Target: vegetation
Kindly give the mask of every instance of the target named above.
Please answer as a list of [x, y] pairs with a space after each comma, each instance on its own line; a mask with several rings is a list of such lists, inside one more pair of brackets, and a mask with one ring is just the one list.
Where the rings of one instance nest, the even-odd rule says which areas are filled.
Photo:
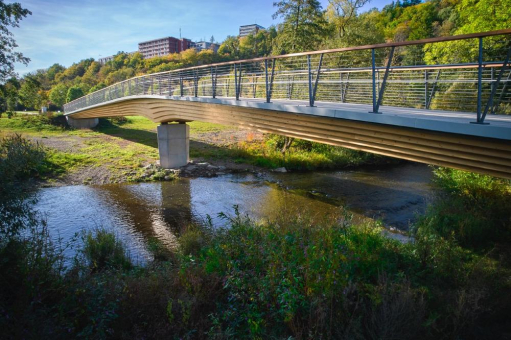
[[15, 236], [1, 235], [0, 246], [2, 279], [0, 330], [2, 338], [251, 338], [307, 338], [364, 339], [397, 338], [408, 339], [463, 338], [467, 339], [502, 338], [509, 333], [510, 283], [511, 268], [508, 261], [502, 261], [505, 251], [480, 252], [469, 246], [459, 245], [457, 230], [446, 238], [432, 229], [423, 230], [419, 224], [414, 243], [404, 244], [384, 237], [378, 225], [353, 225], [348, 212], [342, 220], [321, 225], [311, 223], [306, 216], [260, 224], [240, 215], [236, 209], [234, 216], [222, 215], [226, 222], [225, 228], [215, 230], [210, 226], [192, 226], [180, 232], [178, 249], [168, 250], [154, 240], [150, 248], [155, 252], [155, 260], [144, 267], [132, 264], [121, 242], [113, 235], [101, 230], [83, 235], [83, 243], [74, 261], [64, 261], [59, 247], [45, 233], [31, 233]]
[[445, 238], [454, 238], [460, 245], [476, 249], [485, 250], [511, 242], [511, 215], [509, 210], [511, 206], [511, 185], [509, 180], [498, 179], [488, 176], [446, 168], [435, 168], [435, 176], [436, 185], [443, 189], [442, 193], [436, 203], [429, 207], [428, 213], [420, 219], [417, 227], [420, 232], [433, 233]]

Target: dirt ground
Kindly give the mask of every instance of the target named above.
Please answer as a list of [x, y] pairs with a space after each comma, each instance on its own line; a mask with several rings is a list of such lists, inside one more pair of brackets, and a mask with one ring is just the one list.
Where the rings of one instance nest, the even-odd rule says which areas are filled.
[[[134, 169], [129, 166], [124, 167], [119, 163], [106, 158], [92, 164], [83, 165], [63, 175], [43, 183], [43, 186], [59, 186], [66, 185], [119, 183], [133, 181], [147, 181], [152, 180], [152, 175], [160, 170], [158, 166], [160, 162], [152, 156], [140, 155], [140, 167]], [[172, 176], [165, 177], [159, 180], [171, 179], [176, 176], [181, 177], [209, 177], [236, 172], [251, 172], [260, 173], [268, 170], [252, 165], [236, 163], [233, 159], [225, 158], [211, 160], [203, 157], [194, 157], [187, 166], [165, 173]], [[51, 135], [45, 136], [26, 136], [32, 140], [49, 148], [68, 153], [81, 153], [81, 149], [89, 147], [92, 140], [96, 143], [112, 143], [124, 149], [141, 145], [135, 141], [114, 137], [104, 134], [93, 134], [89, 137], [86, 133], [79, 136], [66, 134], [60, 135]], [[202, 149], [211, 150], [218, 148], [227, 148], [239, 142], [250, 140], [255, 141], [263, 139], [263, 134], [251, 131], [235, 129], [210, 132], [194, 133], [190, 139], [190, 151]], [[150, 146], [152, 150], [157, 151], [156, 146]]]

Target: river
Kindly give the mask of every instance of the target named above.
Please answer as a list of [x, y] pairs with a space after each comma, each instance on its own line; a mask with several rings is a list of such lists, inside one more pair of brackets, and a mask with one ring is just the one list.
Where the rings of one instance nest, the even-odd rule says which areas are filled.
[[[381, 220], [386, 228], [406, 231], [431, 200], [433, 191], [431, 187], [432, 172], [428, 166], [414, 163], [403, 163], [382, 168], [300, 173], [232, 174], [209, 178], [183, 179], [167, 182], [128, 184], [114, 184], [90, 186], [70, 186], [43, 188], [36, 193], [38, 200], [34, 207], [46, 218], [51, 235], [67, 243], [84, 230], [103, 228], [112, 231], [124, 241], [134, 259], [142, 264], [152, 257], [147, 249], [147, 241], [154, 236], [170, 247], [176, 244], [175, 238], [183, 228], [192, 223], [202, 223], [209, 218], [215, 227], [222, 227], [226, 222], [218, 213], [233, 214], [235, 204], [240, 212], [259, 220], [273, 220], [283, 216], [301, 216], [319, 223], [326, 219], [341, 219], [347, 210], [353, 215], [356, 222], [371, 219]], [[67, 255], [73, 255], [73, 248], [68, 248]]]

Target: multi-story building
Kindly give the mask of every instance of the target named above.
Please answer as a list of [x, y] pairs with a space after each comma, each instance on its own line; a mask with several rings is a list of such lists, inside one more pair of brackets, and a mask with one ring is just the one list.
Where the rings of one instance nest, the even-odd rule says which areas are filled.
[[111, 56], [109, 56], [101, 58], [98, 59], [98, 63], [102, 64], [103, 65], [110, 61], [114, 59], [115, 56], [113, 55]]
[[244, 37], [249, 35], [251, 34], [255, 34], [260, 30], [264, 30], [265, 28], [259, 25], [255, 24], [250, 24], [252, 25], [246, 25], [240, 26], [239, 31], [239, 35], [240, 37]]
[[220, 46], [214, 43], [204, 41], [200, 41], [198, 42], [193, 42], [191, 47], [196, 49], [199, 53], [202, 50], [210, 49], [217, 53], [219, 47]]
[[[112, 61], [119, 53], [118, 54], [101, 58], [98, 59], [97, 62], [103, 65], [110, 61]], [[131, 56], [132, 55], [137, 52], [127, 52], [127, 54]], [[123, 51], [122, 53], [124, 53]]]
[[162, 38], [139, 43], [139, 52], [146, 58], [151, 58], [156, 56], [160, 56], [167, 55], [173, 53], [178, 53], [185, 50], [191, 48], [191, 40], [183, 38], [179, 39], [172, 37], [165, 37], [167, 38]]

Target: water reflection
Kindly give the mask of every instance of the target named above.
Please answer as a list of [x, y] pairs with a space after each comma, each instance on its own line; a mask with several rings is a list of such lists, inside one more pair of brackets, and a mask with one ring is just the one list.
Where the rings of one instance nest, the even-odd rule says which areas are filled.
[[384, 171], [335, 172], [271, 175], [261, 178], [248, 174], [223, 176], [214, 178], [182, 179], [170, 182], [123, 185], [75, 186], [40, 189], [36, 209], [45, 214], [51, 232], [65, 241], [70, 240], [76, 232], [102, 227], [112, 231], [124, 240], [133, 254], [142, 262], [151, 257], [146, 246], [150, 238], [157, 238], [168, 246], [176, 246], [176, 236], [189, 224], [203, 222], [209, 214], [214, 226], [221, 226], [226, 222], [217, 215], [222, 212], [233, 214], [233, 205], [238, 205], [241, 211], [257, 219], [274, 220], [284, 216], [306, 216], [316, 221], [343, 217], [342, 205], [347, 205], [358, 220], [369, 218], [381, 218], [385, 224], [404, 229], [417, 213], [425, 208], [430, 189], [428, 184], [431, 176], [430, 170], [425, 166], [410, 164], [391, 168]]

